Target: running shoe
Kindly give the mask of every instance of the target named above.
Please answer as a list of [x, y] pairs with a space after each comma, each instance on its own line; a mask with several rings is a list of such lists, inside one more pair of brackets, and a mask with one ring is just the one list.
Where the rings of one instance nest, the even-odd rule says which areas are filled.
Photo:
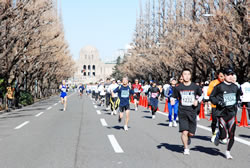
[[219, 132], [217, 132], [216, 137], [214, 141], [214, 143], [217, 147], [218, 146], [220, 142], [219, 137]]
[[114, 109], [114, 115], [118, 114], [117, 113], [116, 109], [115, 111]]
[[188, 145], [192, 144], [191, 143], [191, 139], [189, 135], [188, 137]]
[[155, 119], [155, 115], [152, 115], [152, 119]]
[[225, 139], [221, 140], [220, 139], [220, 143], [225, 144], [227, 144], [228, 141], [226, 137]]
[[190, 150], [188, 149], [184, 149], [184, 153], [182, 154], [186, 155], [190, 155]]
[[126, 125], [124, 125], [124, 130], [127, 131], [128, 131], [128, 126]]
[[200, 121], [199, 115], [197, 115], [197, 121]]
[[176, 127], [177, 127], [177, 122], [175, 121], [173, 121], [173, 126]]
[[112, 113], [111, 111], [111, 115], [114, 115], [113, 111]]
[[169, 122], [169, 127], [172, 127], [173, 125], [173, 123], [171, 122]]
[[120, 124], [121, 120], [120, 115], [119, 114], [118, 121]]
[[230, 160], [234, 159], [233, 158], [230, 153], [230, 151], [226, 151], [225, 154], [226, 158]]
[[214, 143], [216, 137], [216, 133], [214, 133], [211, 138], [211, 142]]

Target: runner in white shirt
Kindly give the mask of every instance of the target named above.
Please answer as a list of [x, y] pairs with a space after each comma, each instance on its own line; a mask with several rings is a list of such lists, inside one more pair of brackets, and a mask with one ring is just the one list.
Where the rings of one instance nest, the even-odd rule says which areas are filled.
[[114, 90], [118, 87], [120, 86], [117, 84], [115, 79], [111, 79], [112, 84], [110, 86], [109, 84], [108, 92], [111, 93], [110, 104], [111, 102], [111, 115], [116, 115], [117, 113], [117, 108], [119, 107], [120, 99], [118, 97], [118, 93], [113, 93]]
[[104, 82], [102, 81], [100, 86], [98, 88], [98, 92], [100, 95], [99, 99], [100, 101], [100, 106], [104, 106], [105, 101], [105, 97], [106, 93], [105, 91]]
[[241, 89], [243, 93], [242, 97], [241, 95], [242, 107], [244, 104], [247, 108], [248, 114], [248, 124], [250, 124], [250, 78], [246, 79], [248, 78], [244, 79], [244, 81], [247, 81], [241, 85]]

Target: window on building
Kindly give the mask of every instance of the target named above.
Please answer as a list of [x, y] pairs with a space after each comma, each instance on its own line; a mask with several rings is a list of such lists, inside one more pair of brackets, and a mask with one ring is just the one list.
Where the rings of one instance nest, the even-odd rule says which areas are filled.
[[88, 64], [88, 70], [92, 69], [91, 68], [90, 64], [89, 66]]
[[92, 76], [95, 76], [95, 72], [91, 73], [94, 75]]
[[83, 75], [86, 76], [86, 72], [85, 71]]
[[95, 70], [95, 65], [93, 65], [92, 68], [92, 70]]
[[86, 70], [86, 65], [85, 66], [84, 64], [83, 69]]

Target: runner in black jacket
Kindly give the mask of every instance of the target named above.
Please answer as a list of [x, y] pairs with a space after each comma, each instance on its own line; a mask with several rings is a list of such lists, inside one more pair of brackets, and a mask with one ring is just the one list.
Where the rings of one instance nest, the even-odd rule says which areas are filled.
[[232, 80], [234, 73], [232, 69], [226, 69], [225, 72], [225, 81], [216, 86], [215, 87], [210, 96], [211, 102], [217, 107], [215, 113], [215, 114], [218, 118], [219, 124], [219, 131], [216, 136], [214, 143], [217, 147], [219, 144], [220, 140], [227, 138], [227, 132], [228, 134], [229, 142], [228, 140], [227, 150], [225, 154], [227, 159], [233, 159], [233, 158], [230, 153], [230, 151], [234, 143], [234, 137], [236, 128], [235, 115], [236, 117], [238, 99], [239, 101], [240, 99], [241, 91], [238, 87], [238, 86], [233, 83], [232, 84]]

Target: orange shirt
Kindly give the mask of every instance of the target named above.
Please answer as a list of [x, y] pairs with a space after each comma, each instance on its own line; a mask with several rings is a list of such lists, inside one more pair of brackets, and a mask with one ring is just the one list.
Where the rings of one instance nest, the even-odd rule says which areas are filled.
[[[207, 95], [208, 96], [210, 96], [215, 86], [221, 83], [218, 79], [211, 81], [208, 88]], [[212, 106], [211, 104], [212, 108], [217, 108], [215, 107], [217, 106], [212, 104]]]

